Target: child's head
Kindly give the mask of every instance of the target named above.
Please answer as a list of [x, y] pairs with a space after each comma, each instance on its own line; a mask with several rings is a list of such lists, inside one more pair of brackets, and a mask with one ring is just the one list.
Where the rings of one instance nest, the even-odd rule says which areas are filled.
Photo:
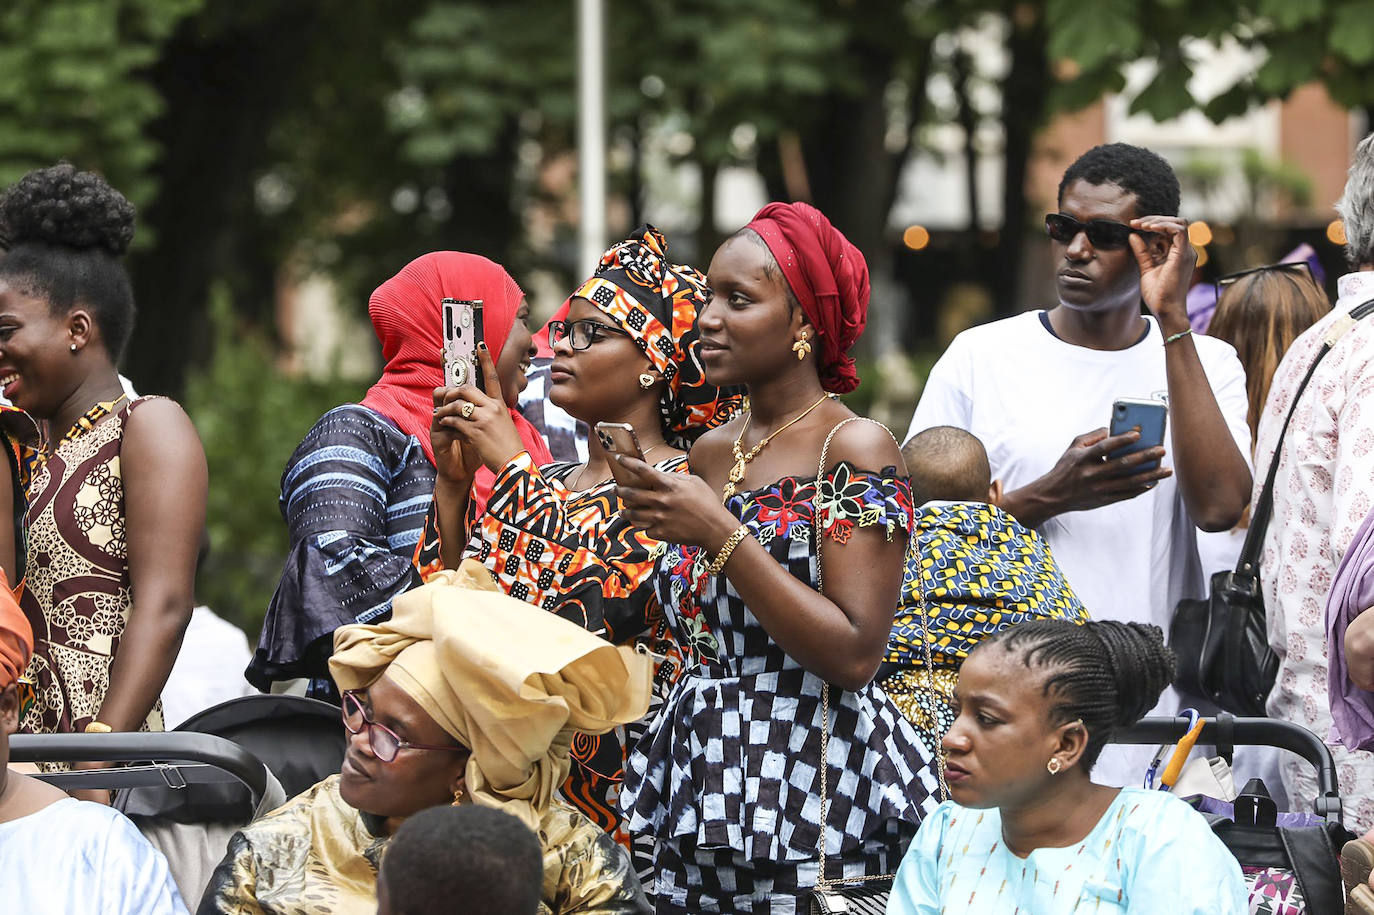
[[982, 442], [969, 432], [952, 426], [936, 426], [918, 433], [903, 446], [902, 453], [910, 476], [915, 504], [919, 506], [929, 501], [971, 501], [998, 504], [1001, 498], [1001, 484], [992, 480], [988, 457]]
[[435, 915], [454, 911], [455, 900], [462, 900], [465, 911], [535, 915], [542, 897], [543, 871], [542, 851], [537, 836], [515, 817], [495, 809], [475, 805], [431, 807], [407, 819], [386, 848], [377, 881], [378, 915]]

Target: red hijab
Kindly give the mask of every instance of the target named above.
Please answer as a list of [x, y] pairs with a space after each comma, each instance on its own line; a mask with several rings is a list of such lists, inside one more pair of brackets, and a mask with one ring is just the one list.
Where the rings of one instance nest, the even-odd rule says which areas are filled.
[[[420, 256], [376, 289], [369, 300], [369, 313], [386, 361], [380, 380], [370, 388], [361, 404], [390, 419], [404, 432], [417, 438], [432, 464], [434, 456], [429, 433], [433, 412], [433, 389], [443, 386], [441, 300], [446, 297], [483, 300], [484, 340], [495, 361], [502, 352], [524, 294], [503, 267], [482, 256], [444, 250]], [[515, 410], [509, 411], [525, 447], [538, 466], [552, 461], [548, 447], [536, 429]], [[484, 467], [478, 471], [472, 491], [479, 512], [484, 509], [495, 476]]]
[[848, 352], [865, 328], [870, 294], [869, 272], [863, 255], [819, 210], [805, 203], [774, 203], [764, 206], [746, 227], [761, 237], [776, 260], [809, 322], [818, 334], [818, 368], [823, 389], [833, 393], [848, 393], [858, 386], [859, 378]]

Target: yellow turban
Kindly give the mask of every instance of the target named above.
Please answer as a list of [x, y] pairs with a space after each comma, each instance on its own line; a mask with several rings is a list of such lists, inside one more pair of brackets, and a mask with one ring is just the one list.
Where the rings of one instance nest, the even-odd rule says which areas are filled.
[[651, 658], [626, 647], [617, 647], [564, 619], [501, 592], [482, 564], [467, 559], [456, 572], [438, 573], [425, 585], [393, 600], [391, 620], [375, 625], [351, 625], [338, 628], [330, 668], [340, 690], [365, 689], [385, 673], [471, 753], [466, 772], [467, 790], [476, 802], [505, 810], [534, 828], [568, 772], [570, 743], [576, 731], [597, 735], [639, 719], [647, 712], [652, 674]]

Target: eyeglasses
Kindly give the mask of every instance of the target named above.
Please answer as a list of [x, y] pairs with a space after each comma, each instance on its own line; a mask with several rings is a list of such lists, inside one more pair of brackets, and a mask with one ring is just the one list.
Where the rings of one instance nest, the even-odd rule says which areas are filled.
[[1083, 223], [1063, 213], [1052, 213], [1045, 216], [1045, 226], [1047, 233], [1054, 241], [1069, 245], [1080, 232], [1086, 232], [1089, 243], [1096, 249], [1105, 250], [1116, 250], [1127, 246], [1130, 235], [1134, 234], [1147, 235], [1151, 234], [1122, 223], [1106, 220], [1091, 220]]
[[553, 320], [548, 322], [551, 344], [568, 338], [572, 350], [579, 351], [586, 350], [594, 343], [610, 335], [631, 336], [628, 332], [616, 327], [598, 322], [586, 320], [571, 322]]
[[401, 750], [407, 749], [464, 752], [468, 752], [467, 748], [459, 746], [443, 746], [419, 744], [404, 740], [387, 727], [372, 720], [366, 713], [357, 691], [347, 691], [343, 693], [342, 716], [344, 725], [350, 734], [358, 734], [366, 727], [368, 731], [368, 741], [373, 754], [383, 763], [392, 763]]
[[1262, 272], [1275, 271], [1297, 275], [1303, 275], [1315, 282], [1312, 276], [1310, 263], [1306, 261], [1294, 261], [1265, 265], [1225, 275], [1216, 280], [1215, 285], [1218, 300], [1225, 290], [1243, 277]]

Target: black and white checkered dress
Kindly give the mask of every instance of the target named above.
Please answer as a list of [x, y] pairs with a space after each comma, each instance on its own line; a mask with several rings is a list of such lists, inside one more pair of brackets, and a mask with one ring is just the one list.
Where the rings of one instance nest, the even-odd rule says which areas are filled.
[[[677, 637], [696, 665], [686, 670], [627, 764], [621, 800], [630, 831], [654, 834], [660, 846], [656, 884], [659, 911], [792, 911], [798, 895], [815, 882], [820, 812], [821, 680], [784, 653], [750, 612], [726, 578], [705, 575], [708, 559], [699, 548], [669, 545], [656, 570], [656, 591]], [[897, 863], [919, 820], [938, 804], [932, 758], [908, 722], [875, 685], [858, 692], [831, 689], [827, 873]], [[857, 527], [884, 526], [888, 537], [907, 537], [911, 516], [910, 485], [890, 467], [881, 473], [861, 472], [842, 461], [817, 485], [815, 478], [785, 478], [760, 490], [736, 494], [726, 503], [770, 553], [797, 578], [813, 584], [817, 581], [813, 519], [819, 505], [825, 535], [843, 543]]]

